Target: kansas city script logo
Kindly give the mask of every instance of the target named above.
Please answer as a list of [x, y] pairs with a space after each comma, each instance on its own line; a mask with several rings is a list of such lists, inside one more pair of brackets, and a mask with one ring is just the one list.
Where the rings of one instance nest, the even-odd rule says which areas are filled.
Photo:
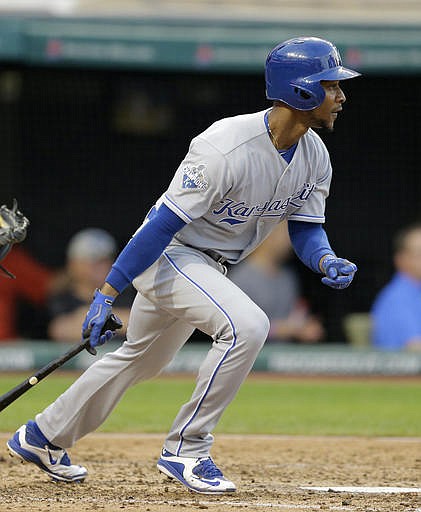
[[248, 218], [258, 216], [263, 217], [267, 217], [271, 216], [278, 217], [285, 215], [286, 211], [296, 210], [304, 205], [305, 201], [309, 198], [315, 187], [315, 184], [309, 183], [305, 183], [299, 190], [285, 199], [269, 201], [262, 204], [252, 205], [251, 206], [244, 201], [236, 201], [228, 197], [224, 198], [221, 202], [222, 206], [212, 211], [214, 215], [220, 215], [223, 217], [217, 222], [222, 223], [227, 223], [231, 225], [241, 224], [247, 222]]

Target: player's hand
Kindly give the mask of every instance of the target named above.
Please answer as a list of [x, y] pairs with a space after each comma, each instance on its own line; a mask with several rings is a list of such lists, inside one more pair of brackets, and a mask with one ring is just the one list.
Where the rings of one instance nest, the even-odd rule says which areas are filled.
[[109, 330], [105, 330], [105, 332], [101, 333], [105, 323], [112, 314], [112, 306], [115, 298], [112, 296], [102, 294], [99, 290], [95, 290], [94, 297], [82, 327], [82, 336], [85, 338], [89, 336], [90, 338], [90, 346], [93, 348], [99, 345], [102, 345], [113, 337], [116, 331]]
[[323, 261], [321, 265], [322, 269], [326, 276], [322, 278], [322, 283], [334, 289], [343, 289], [348, 287], [352, 281], [357, 270], [357, 266], [353, 263], [345, 259], [332, 256], [328, 256]]

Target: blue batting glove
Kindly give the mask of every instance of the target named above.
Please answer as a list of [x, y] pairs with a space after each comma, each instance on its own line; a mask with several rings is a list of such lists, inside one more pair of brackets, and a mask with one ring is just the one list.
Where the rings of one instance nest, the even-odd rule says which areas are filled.
[[113, 337], [116, 331], [108, 330], [101, 332], [106, 322], [111, 315], [112, 311], [112, 306], [115, 299], [113, 296], [105, 295], [98, 290], [95, 290], [94, 297], [82, 327], [82, 336], [85, 337], [90, 336], [90, 346], [93, 348], [99, 345], [102, 345]]
[[321, 265], [322, 269], [326, 275], [326, 276], [321, 279], [322, 283], [334, 289], [343, 289], [348, 287], [352, 281], [357, 270], [357, 266], [353, 263], [345, 259], [332, 256], [328, 256], [323, 261]]

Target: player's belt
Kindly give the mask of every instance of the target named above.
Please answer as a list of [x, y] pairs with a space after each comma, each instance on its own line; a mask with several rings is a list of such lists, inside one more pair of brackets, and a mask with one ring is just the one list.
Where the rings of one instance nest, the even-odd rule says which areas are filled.
[[210, 249], [202, 250], [202, 252], [206, 254], [212, 258], [212, 259], [218, 263], [223, 264], [227, 261], [227, 258], [226, 258], [215, 251], [214, 251]]
[[228, 259], [221, 255], [217, 252], [211, 249], [201, 249], [193, 246], [184, 242], [180, 242], [186, 246], [204, 253], [205, 254], [209, 256], [215, 261], [218, 263], [223, 264], [227, 261], [227, 260]]

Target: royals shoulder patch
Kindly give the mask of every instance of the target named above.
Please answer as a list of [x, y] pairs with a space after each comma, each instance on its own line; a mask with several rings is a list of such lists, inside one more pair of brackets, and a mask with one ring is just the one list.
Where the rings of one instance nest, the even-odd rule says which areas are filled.
[[206, 190], [208, 187], [208, 182], [205, 173], [206, 166], [203, 164], [199, 164], [201, 165], [195, 166], [186, 165], [183, 169], [182, 188], [185, 189], [195, 189]]

